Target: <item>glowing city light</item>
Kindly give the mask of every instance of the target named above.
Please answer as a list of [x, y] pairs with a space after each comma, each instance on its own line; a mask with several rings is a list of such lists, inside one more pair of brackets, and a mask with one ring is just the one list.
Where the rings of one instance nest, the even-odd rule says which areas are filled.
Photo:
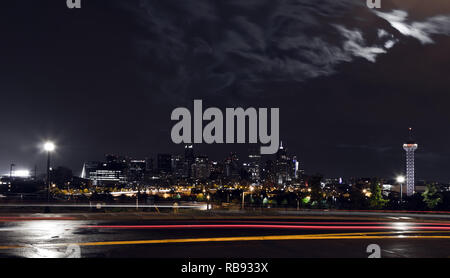
[[[29, 176], [31, 175], [29, 170], [14, 170], [16, 171], [12, 171], [11, 174], [12, 177], [25, 178], [31, 177]], [[10, 173], [6, 174], [5, 175], [5, 176], [9, 176]]]
[[45, 151], [49, 152], [53, 152], [54, 151], [56, 147], [54, 143], [49, 141], [43, 144], [45, 145], [43, 146]]
[[405, 181], [406, 180], [404, 176], [398, 176], [396, 179], [397, 182], [400, 183], [404, 183]]

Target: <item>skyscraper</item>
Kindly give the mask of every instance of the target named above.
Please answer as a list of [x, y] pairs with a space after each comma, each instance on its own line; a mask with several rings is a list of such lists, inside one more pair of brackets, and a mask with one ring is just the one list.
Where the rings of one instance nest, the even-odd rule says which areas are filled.
[[281, 141], [280, 144], [279, 149], [276, 155], [277, 159], [276, 162], [276, 173], [277, 183], [280, 185], [285, 185], [287, 181], [291, 181], [292, 176], [291, 175], [291, 170], [293, 169], [292, 165], [292, 161], [290, 159], [287, 154], [287, 150], [283, 145]]
[[147, 169], [148, 169], [147, 164], [147, 160], [145, 159], [130, 159], [128, 165], [128, 169], [127, 173], [128, 181], [129, 183], [138, 184], [142, 184], [145, 180], [145, 179], [148, 174]]
[[247, 170], [248, 171], [250, 175], [250, 179], [254, 182], [258, 182], [260, 181], [261, 161], [261, 156], [257, 149], [256, 148], [252, 148], [248, 157]]
[[187, 177], [185, 174], [185, 164], [184, 166], [185, 161], [182, 155], [173, 155], [172, 158], [172, 172], [174, 177], [176, 178], [180, 178]]
[[127, 184], [127, 174], [126, 176], [127, 168], [127, 164], [123, 162], [115, 156], [108, 155], [105, 162], [86, 162], [83, 167], [81, 178], [88, 179], [92, 181], [94, 186], [101, 185], [110, 185]]
[[192, 170], [194, 178], [199, 179], [205, 179], [209, 178], [210, 174], [210, 169], [209, 160], [207, 156], [198, 156], [195, 158], [195, 162], [196, 163], [192, 164]]
[[158, 154], [157, 157], [157, 167], [159, 174], [161, 174], [166, 175], [171, 173], [172, 171], [172, 155], [170, 154]]
[[412, 135], [412, 128], [409, 128], [409, 139], [404, 145], [403, 143], [403, 148], [406, 152], [406, 178], [407, 192], [407, 196], [411, 196], [414, 194], [415, 180], [415, 175], [414, 154], [415, 150], [418, 148], [418, 144], [413, 140]]
[[231, 152], [229, 156], [226, 159], [224, 163], [225, 165], [225, 175], [227, 178], [236, 179], [240, 177], [241, 163], [240, 165], [239, 158], [235, 152]]
[[184, 163], [184, 177], [191, 177], [192, 175], [192, 165], [195, 161], [194, 148], [195, 147], [191, 144], [185, 146]]

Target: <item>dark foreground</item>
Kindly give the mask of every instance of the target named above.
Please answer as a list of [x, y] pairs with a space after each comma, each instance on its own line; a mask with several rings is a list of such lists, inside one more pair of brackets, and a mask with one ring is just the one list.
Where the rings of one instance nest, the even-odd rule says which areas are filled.
[[422, 220], [414, 217], [333, 216], [273, 217], [177, 217], [173, 216], [145, 217], [119, 217], [112, 215], [97, 217], [86, 216], [33, 214], [16, 216], [0, 216], [0, 257], [53, 258], [79, 257], [86, 258], [118, 258], [141, 257], [166, 258], [366, 258], [370, 256], [377, 256], [376, 246], [368, 249], [368, 245], [375, 244], [380, 247], [380, 256], [387, 258], [450, 258], [450, 221], [435, 219]]

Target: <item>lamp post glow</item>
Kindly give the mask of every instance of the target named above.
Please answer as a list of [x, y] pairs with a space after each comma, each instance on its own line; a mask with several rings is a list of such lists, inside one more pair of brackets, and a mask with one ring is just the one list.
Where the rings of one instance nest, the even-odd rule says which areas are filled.
[[400, 203], [402, 203], [402, 199], [403, 191], [402, 193], [403, 184], [405, 181], [405, 177], [403, 176], [398, 176], [396, 179], [396, 180], [400, 185]]
[[43, 146], [45, 152], [46, 150], [47, 154], [47, 195], [48, 203], [50, 200], [50, 164], [51, 152], [53, 152], [56, 148], [55, 144], [53, 142], [47, 141], [49, 142], [45, 142]]
[[10, 182], [12, 180], [13, 174], [13, 167], [15, 167], [15, 164], [11, 164], [10, 167]]
[[[245, 207], [245, 189], [243, 189], [242, 196], [242, 209], [246, 208]], [[254, 191], [254, 187], [252, 186], [249, 187], [250, 193], [252, 193]]]
[[56, 148], [53, 142], [46, 142], [44, 145], [44, 150], [48, 152], [53, 152], [55, 149]]

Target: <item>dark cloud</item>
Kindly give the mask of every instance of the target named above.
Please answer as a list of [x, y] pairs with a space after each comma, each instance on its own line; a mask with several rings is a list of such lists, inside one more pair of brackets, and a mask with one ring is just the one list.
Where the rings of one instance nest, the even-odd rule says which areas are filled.
[[402, 35], [406, 36], [410, 36], [414, 38], [419, 40], [423, 44], [433, 43], [432, 35], [450, 35], [450, 15], [440, 15], [425, 19], [424, 21], [412, 21], [408, 20], [408, 13], [405, 11], [399, 10], [395, 10], [388, 13], [374, 11], [378, 16], [386, 20], [390, 23], [392, 27], [399, 31]]
[[[175, 98], [184, 97], [190, 100], [193, 95], [253, 95], [264, 94], [267, 82], [300, 82], [313, 78], [333, 74], [341, 63], [361, 58], [374, 63], [379, 55], [384, 54], [398, 42], [400, 36], [411, 36], [423, 42], [432, 42], [431, 34], [448, 34], [449, 22], [450, 17], [440, 16], [427, 19], [423, 22], [404, 23], [409, 13], [405, 11], [373, 12], [365, 6], [364, 1], [354, 0], [337, 1], [333, 0], [277, 0], [255, 1], [217, 1], [201, 0], [184, 2], [169, 0], [163, 2], [155, 0], [143, 0], [129, 3], [128, 7], [137, 17], [144, 31], [136, 41], [146, 73], [146, 77], [155, 90]], [[380, 23], [380, 19], [384, 20], [384, 24]]]

